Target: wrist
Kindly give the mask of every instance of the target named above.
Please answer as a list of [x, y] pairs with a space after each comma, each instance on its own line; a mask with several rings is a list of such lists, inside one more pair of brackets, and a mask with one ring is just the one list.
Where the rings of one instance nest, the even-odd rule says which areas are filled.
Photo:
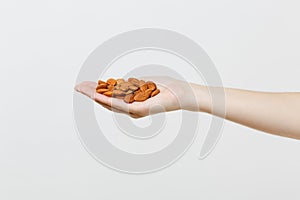
[[192, 84], [192, 86], [194, 93], [196, 101], [198, 106], [198, 110], [197, 111], [205, 112], [207, 113], [211, 113], [211, 104], [212, 106], [211, 99], [212, 101], [211, 96], [209, 89], [209, 87], [202, 85]]
[[200, 111], [203, 112], [211, 113], [211, 96], [209, 90], [209, 88], [205, 86], [192, 83], [189, 83], [188, 86], [183, 94], [182, 93], [181, 109], [186, 110], [198, 112]]

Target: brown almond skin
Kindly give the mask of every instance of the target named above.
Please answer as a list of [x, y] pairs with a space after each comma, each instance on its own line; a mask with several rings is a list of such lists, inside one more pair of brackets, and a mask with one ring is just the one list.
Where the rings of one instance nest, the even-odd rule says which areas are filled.
[[125, 96], [126, 94], [124, 91], [120, 90], [114, 90], [113, 93], [114, 98], [116, 96]]
[[147, 88], [152, 90], [153, 92], [156, 88], [156, 84], [154, 82], [150, 81], [148, 81], [147, 83], [146, 81], [147, 87]]
[[149, 98], [149, 95], [151, 95], [145, 92], [140, 92], [135, 95], [134, 96], [134, 100], [137, 101], [144, 101]]
[[155, 90], [151, 93], [151, 97], [153, 97], [160, 93], [160, 91], [161, 90], [157, 89]]
[[136, 86], [139, 86], [139, 82], [140, 82], [138, 79], [134, 78], [129, 78], [128, 81], [129, 82]]
[[133, 91], [131, 90], [129, 90], [125, 92], [127, 96], [128, 93], [129, 94], [133, 94]]
[[124, 97], [124, 102], [129, 103], [135, 102], [134, 101], [134, 95], [133, 94], [129, 94]]
[[109, 89], [109, 91], [110, 91], [114, 90], [115, 86], [111, 85], [107, 85], [107, 89]]
[[140, 86], [146, 83], [144, 80], [140, 80], [139, 82], [139, 86]]
[[106, 83], [104, 81], [100, 80], [98, 80], [98, 85], [102, 83]]
[[115, 79], [111, 78], [107, 80], [107, 83], [111, 85], [116, 85], [117, 81]]
[[119, 88], [121, 89], [119, 90], [126, 91], [127, 91], [131, 85], [132, 86], [133, 86], [132, 83], [126, 82], [122, 83], [121, 83]]
[[129, 90], [135, 91], [139, 89], [139, 87], [134, 85], [130, 85], [132, 86], [129, 86]]
[[114, 89], [119, 90], [120, 88], [120, 83], [118, 86], [118, 84], [114, 86]]
[[101, 94], [110, 90], [106, 89], [107, 88], [99, 88], [101, 89], [97, 89], [96, 92]]
[[150, 89], [148, 89], [145, 91], [146, 95], [150, 96], [152, 92], [152, 90]]
[[124, 82], [126, 81], [122, 78], [120, 79], [115, 80], [118, 82], [115, 84], [119, 84]]
[[135, 95], [136, 95], [142, 91], [140, 90], [138, 90], [133, 93]]
[[147, 89], [147, 84], [146, 83], [142, 85], [141, 84], [140, 89], [142, 91], [146, 91]]
[[105, 95], [109, 97], [112, 97], [112, 91], [106, 91], [108, 92], [104, 92], [103, 95]]
[[128, 91], [128, 87], [124, 86], [121, 86], [119, 90], [124, 91], [124, 92]]
[[103, 88], [107, 88], [107, 83], [100, 83], [97, 87], [97, 89]]

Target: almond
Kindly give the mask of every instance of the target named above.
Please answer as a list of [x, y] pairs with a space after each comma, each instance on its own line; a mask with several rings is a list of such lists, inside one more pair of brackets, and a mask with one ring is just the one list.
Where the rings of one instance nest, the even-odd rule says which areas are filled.
[[139, 86], [139, 80], [135, 78], [129, 78], [128, 81], [129, 82], [136, 86]]
[[105, 88], [107, 88], [107, 83], [102, 83], [98, 84], [98, 85], [96, 89]]
[[115, 87], [113, 85], [109, 85], [108, 84], [107, 89], [110, 91], [114, 90]]
[[130, 86], [134, 86], [132, 84], [128, 82], [125, 82], [120, 84], [120, 88], [119, 89], [123, 91], [127, 91], [128, 90]]
[[145, 92], [146, 95], [150, 96], [152, 92], [152, 90], [151, 89], [147, 89]]
[[133, 94], [129, 94], [124, 97], [124, 102], [129, 103], [135, 102], [134, 101], [134, 95]]
[[110, 85], [115, 85], [117, 82], [115, 79], [111, 78], [107, 80], [107, 83]]
[[139, 82], [139, 86], [140, 86], [146, 83], [144, 80], [140, 80]]
[[133, 94], [133, 91], [129, 90], [125, 92], [127, 96], [128, 93], [129, 94]]
[[140, 89], [142, 91], [146, 91], [147, 89], [147, 84], [146, 83], [142, 85], [141, 84]]
[[96, 88], [96, 92], [105, 95], [109, 97], [113, 97], [115, 98], [122, 99], [127, 103], [131, 103], [135, 101], [144, 101], [160, 93], [160, 90], [159, 90], [154, 82], [150, 81], [145, 82], [144, 80], [140, 80], [136, 78], [129, 78], [127, 82], [122, 78], [117, 79], [111, 78], [110, 78], [105, 82], [101, 80], [98, 80], [98, 84]]
[[117, 81], [117, 85], [118, 84], [125, 82], [126, 81], [122, 78], [120, 79], [115, 80]]
[[107, 82], [101, 81], [103, 80], [98, 80], [98, 84], [105, 83]]
[[99, 88], [101, 89], [97, 89], [96, 92], [101, 94], [110, 90], [106, 89], [107, 88]]
[[156, 88], [156, 84], [154, 82], [150, 81], [148, 81], [147, 83], [146, 81], [147, 87], [147, 88], [152, 90], [153, 92]]
[[130, 85], [129, 88], [129, 90], [135, 91], [139, 89], [139, 87], [134, 85]]
[[155, 90], [151, 93], [151, 97], [153, 97], [160, 93], [160, 91], [161, 90], [157, 89]]
[[120, 90], [114, 90], [113, 93], [114, 98], [116, 96], [125, 96], [126, 94], [124, 91]]
[[109, 97], [112, 97], [112, 91], [106, 91], [108, 92], [104, 92], [103, 95], [105, 95]]
[[149, 94], [145, 92], [140, 92], [135, 95], [134, 96], [134, 100], [137, 101], [145, 101], [147, 98], [148, 100]]

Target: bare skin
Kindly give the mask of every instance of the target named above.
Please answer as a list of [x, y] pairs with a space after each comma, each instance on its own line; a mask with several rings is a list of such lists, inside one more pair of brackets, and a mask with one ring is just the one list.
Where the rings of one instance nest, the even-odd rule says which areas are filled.
[[[151, 80], [157, 83], [160, 90], [160, 94], [143, 102], [135, 102], [128, 104], [119, 99], [111, 98], [95, 92], [97, 83], [91, 82], [82, 82], [75, 87], [75, 90], [91, 98], [103, 106], [113, 111], [118, 112], [125, 113], [135, 118], [143, 117], [155, 113], [179, 110], [186, 110], [198, 112], [206, 112], [252, 128], [273, 134], [296, 139], [300, 139], [300, 93], [276, 93], [249, 91], [245, 90], [226, 88], [220, 88], [208, 87], [186, 82], [168, 77], [143, 77], [144, 80]], [[223, 102], [225, 107], [214, 105], [211, 95], [212, 91], [221, 91], [225, 94], [224, 99], [226, 103]]]

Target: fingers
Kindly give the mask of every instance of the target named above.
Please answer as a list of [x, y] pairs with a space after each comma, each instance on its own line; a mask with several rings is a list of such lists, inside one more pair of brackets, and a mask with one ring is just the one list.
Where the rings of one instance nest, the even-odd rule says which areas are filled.
[[75, 90], [85, 95], [99, 103], [103, 105], [104, 104], [111, 107], [115, 107], [117, 109], [121, 110], [125, 110], [126, 108], [122, 101], [119, 99], [114, 99], [98, 93], [96, 91], [97, 83], [88, 81], [86, 81], [81, 83], [75, 87]]
[[[102, 98], [102, 100], [103, 101], [99, 101], [100, 99], [96, 97], [95, 100], [98, 103], [107, 109], [114, 112], [128, 115], [132, 117], [133, 118], [138, 118], [145, 117], [141, 115], [132, 111], [135, 109], [131, 109], [130, 106], [131, 105], [128, 105], [122, 101], [120, 103], [119, 99], [116, 99], [118, 103], [111, 102], [113, 101], [109, 99], [111, 101], [109, 102], [104, 102]], [[105, 96], [103, 95], [100, 96], [101, 99], [101, 96]]]
[[85, 81], [81, 83], [77, 85], [76, 85], [74, 89], [78, 92], [79, 92], [89, 97], [90, 98], [94, 99], [95, 90], [97, 86], [97, 83], [89, 81]]
[[125, 112], [127, 112], [129, 109], [128, 104], [123, 101], [122, 99], [118, 99], [110, 97], [108, 97], [104, 95], [97, 93], [95, 93], [94, 98], [94, 100], [101, 103], [116, 109], [121, 110]]
[[125, 112], [121, 110], [114, 108], [111, 107], [107, 105], [99, 103], [101, 105], [105, 108], [109, 110], [114, 112], [128, 115], [133, 118], [140, 118], [144, 116], [137, 115], [139, 114]]

